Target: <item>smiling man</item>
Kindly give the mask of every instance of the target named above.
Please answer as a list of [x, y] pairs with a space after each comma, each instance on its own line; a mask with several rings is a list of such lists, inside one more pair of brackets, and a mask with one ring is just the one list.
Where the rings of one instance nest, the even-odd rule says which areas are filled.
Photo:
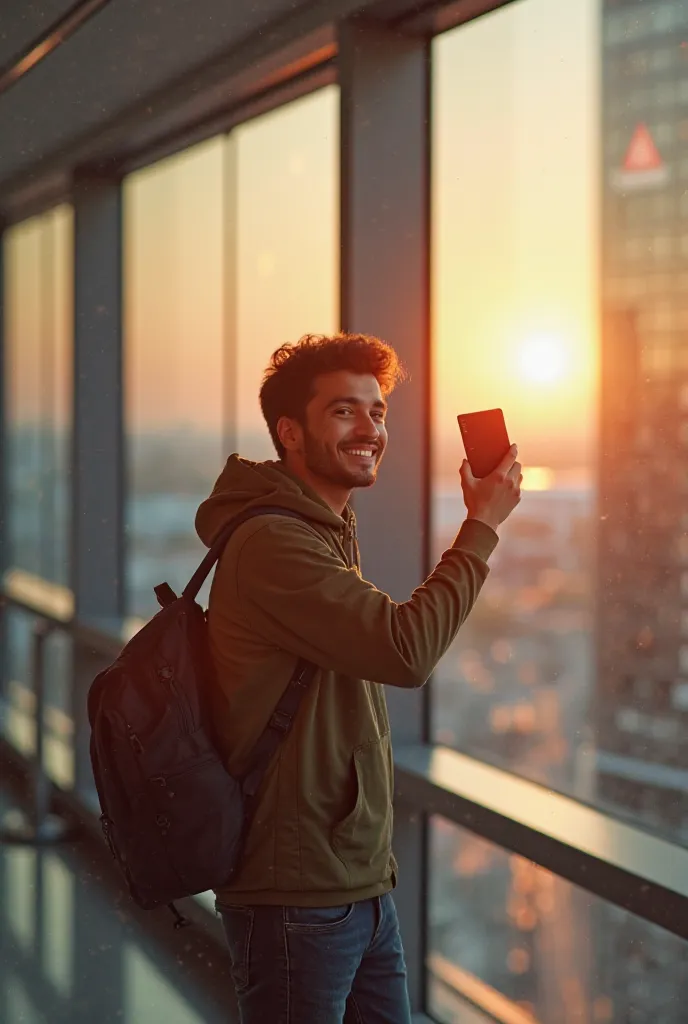
[[460, 473], [469, 516], [427, 580], [401, 605], [361, 577], [355, 518], [348, 501], [353, 489], [373, 485], [387, 444], [387, 399], [403, 375], [393, 348], [364, 334], [308, 337], [274, 352], [260, 391], [261, 405], [279, 460], [254, 464], [232, 454], [209, 499], [198, 509], [197, 530], [210, 545], [231, 518], [253, 506], [272, 505], [299, 513], [305, 521], [275, 514], [255, 516], [233, 534], [218, 565], [210, 596], [208, 622], [218, 685], [213, 695], [214, 720], [231, 774], [239, 776], [247, 767], [251, 751], [287, 686], [299, 657], [314, 663], [318, 670], [259, 790], [240, 868], [228, 887], [215, 893], [228, 941], [242, 1024], [411, 1024], [404, 958], [391, 890], [396, 886], [396, 864], [391, 850], [393, 764], [384, 686], [421, 687], [451, 644], [474, 603], [488, 572], [487, 561], [497, 542], [496, 530], [519, 502], [521, 473], [514, 448], [491, 477], [476, 481], [465, 462]]
[[[289, 469], [318, 493], [339, 516], [343, 514], [352, 489], [373, 485], [387, 442], [386, 420], [387, 404], [382, 394], [381, 381], [372, 373], [360, 374], [348, 368], [322, 373], [307, 406], [307, 417], [293, 416], [278, 424], [277, 449]], [[381, 380], [386, 392], [390, 391], [397, 369], [392, 363]]]

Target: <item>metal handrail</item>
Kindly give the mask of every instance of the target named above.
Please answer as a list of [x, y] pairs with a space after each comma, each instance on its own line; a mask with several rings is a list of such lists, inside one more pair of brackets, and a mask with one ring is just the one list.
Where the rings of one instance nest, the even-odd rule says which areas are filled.
[[[396, 799], [427, 814], [439, 814], [479, 836], [517, 854], [613, 904], [688, 940], [688, 849], [663, 840], [634, 825], [627, 824], [593, 807], [469, 756], [438, 746], [395, 747]], [[63, 630], [90, 650], [113, 659], [144, 621], [135, 619], [97, 619], [80, 621], [75, 618], [68, 590], [16, 571], [3, 577], [0, 603], [22, 610], [47, 624], [50, 630]]]
[[32, 803], [28, 814], [15, 809], [8, 813], [0, 826], [0, 842], [45, 845], [62, 840], [69, 832], [68, 822], [52, 811], [53, 784], [48, 773], [45, 757], [45, 647], [50, 636], [61, 631], [104, 657], [116, 658], [124, 644], [140, 627], [142, 620], [130, 619], [115, 620], [107, 619], [81, 623], [76, 619], [73, 594], [69, 589], [19, 569], [11, 569], [4, 574], [0, 591], [0, 608], [12, 607], [34, 617], [31, 641], [30, 682], [34, 698], [34, 752], [32, 760]]
[[[48, 639], [54, 631], [64, 628], [63, 624], [54, 617], [50, 619], [36, 615], [31, 638], [30, 674], [34, 698], [34, 727], [35, 731], [32, 782], [33, 799], [29, 814], [19, 809], [13, 809], [4, 816], [0, 825], [0, 842], [42, 845], [60, 841], [66, 837], [69, 831], [68, 823], [57, 814], [51, 813], [52, 783], [48, 774], [44, 756], [45, 740], [45, 650]], [[61, 609], [56, 609], [54, 614], [59, 617]], [[17, 605], [25, 611], [25, 604]], [[8, 603], [5, 597], [2, 604]]]
[[589, 892], [679, 936], [688, 940], [688, 849], [654, 835], [640, 827], [626, 823], [597, 808], [444, 746], [421, 745], [395, 748], [396, 799], [445, 818], [496, 845], [517, 854]]

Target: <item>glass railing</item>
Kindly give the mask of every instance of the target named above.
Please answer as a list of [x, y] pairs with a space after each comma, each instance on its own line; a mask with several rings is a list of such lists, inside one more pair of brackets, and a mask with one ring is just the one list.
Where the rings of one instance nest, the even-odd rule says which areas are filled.
[[688, 960], [688, 942], [533, 863], [436, 815], [430, 821], [428, 953], [427, 960], [429, 1010], [441, 1022], [452, 1024], [462, 1003], [467, 999], [503, 1024], [546, 1024], [550, 1022], [604, 1024], [633, 1020], [680, 1024], [685, 1018], [685, 1006], [679, 992], [682, 967]]

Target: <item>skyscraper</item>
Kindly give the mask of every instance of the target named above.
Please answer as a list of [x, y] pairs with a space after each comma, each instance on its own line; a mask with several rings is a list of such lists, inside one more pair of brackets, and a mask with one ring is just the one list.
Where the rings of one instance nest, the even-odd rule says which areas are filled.
[[648, 825], [688, 842], [688, 351], [688, 0], [666, 0], [652, 4], [639, 0], [603, 0], [602, 119], [603, 160], [601, 286], [602, 309], [600, 415], [597, 648], [597, 685], [598, 798]]
[[[600, 403], [596, 722], [598, 800], [660, 833], [688, 843], [688, 327], [688, 0], [602, 0], [602, 184], [601, 291], [602, 311]], [[662, 1020], [663, 1024], [680, 1024], [685, 1011], [671, 995], [673, 980], [680, 975], [683, 952], [671, 936], [601, 901], [594, 903], [592, 918], [596, 947], [595, 969], [591, 988], [604, 1020]], [[640, 983], [642, 973], [654, 983]]]

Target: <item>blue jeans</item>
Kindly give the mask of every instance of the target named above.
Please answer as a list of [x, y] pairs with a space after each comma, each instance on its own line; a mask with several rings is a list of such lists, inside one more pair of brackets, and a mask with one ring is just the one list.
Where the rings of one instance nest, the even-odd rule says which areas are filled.
[[312, 908], [276, 906], [219, 906], [229, 947], [232, 973], [238, 1000], [241, 1024], [411, 1024], [405, 964], [395, 905], [390, 894], [343, 906]]

